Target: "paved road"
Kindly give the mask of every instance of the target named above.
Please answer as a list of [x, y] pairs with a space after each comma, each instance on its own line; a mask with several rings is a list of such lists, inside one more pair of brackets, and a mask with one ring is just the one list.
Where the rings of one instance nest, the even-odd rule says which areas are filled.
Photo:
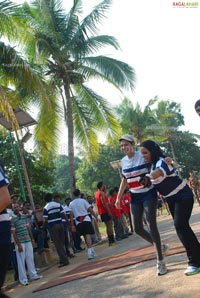
[[[194, 276], [188, 277], [184, 275], [184, 271], [187, 266], [186, 253], [166, 257], [167, 266], [169, 271], [166, 275], [158, 277], [155, 274], [155, 260], [145, 262], [135, 265], [117, 269], [79, 280], [74, 281], [36, 293], [31, 292], [45, 282], [53, 280], [58, 276], [74, 268], [78, 265], [87, 262], [84, 251], [73, 260], [69, 266], [60, 269], [54, 266], [43, 273], [44, 277], [42, 280], [31, 282], [29, 286], [23, 287], [19, 285], [7, 291], [11, 298], [49, 298], [53, 297], [86, 298], [114, 298], [184, 298], [188, 297], [195, 298], [200, 298], [200, 273]], [[119, 243], [116, 247], [107, 247], [107, 243], [95, 247], [99, 258], [104, 258], [112, 255], [121, 253], [129, 249], [142, 247], [146, 246], [146, 242], [136, 235], [133, 235]], [[170, 216], [158, 216], [158, 224], [162, 240], [173, 237], [177, 238], [174, 230], [172, 221]], [[200, 232], [200, 207], [195, 205], [191, 221], [194, 231]]]

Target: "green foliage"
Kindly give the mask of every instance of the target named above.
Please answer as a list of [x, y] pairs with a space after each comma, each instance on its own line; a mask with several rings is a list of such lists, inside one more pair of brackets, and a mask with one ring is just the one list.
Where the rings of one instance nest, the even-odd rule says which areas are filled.
[[99, 154], [97, 158], [90, 163], [87, 158], [83, 158], [79, 167], [77, 171], [77, 186], [84, 192], [89, 194], [93, 194], [97, 189], [96, 185], [99, 181], [103, 180], [106, 187], [108, 189], [112, 187], [119, 186], [121, 180], [119, 174], [119, 172], [111, 167], [110, 162], [122, 159], [123, 155], [117, 143], [113, 146], [109, 145], [100, 145], [100, 150]]
[[[198, 173], [200, 173], [199, 163], [200, 157], [200, 148], [198, 144], [197, 140], [191, 133], [187, 132], [178, 132], [176, 136], [176, 139], [174, 139], [174, 146], [176, 154], [176, 159], [180, 168], [181, 175], [183, 178], [188, 179], [190, 170], [193, 170]], [[162, 143], [166, 151], [167, 155], [171, 156], [171, 149], [168, 143], [164, 142], [166, 143]]]
[[[70, 194], [70, 181], [69, 164], [69, 160], [67, 156], [65, 155], [58, 155], [54, 162], [55, 172], [54, 170], [55, 183], [53, 187], [52, 188], [52, 192], [58, 192], [66, 195], [66, 193]], [[78, 168], [81, 161], [78, 157], [75, 157], [75, 169], [77, 169]]]
[[[29, 177], [31, 188], [33, 195], [34, 200], [41, 201], [45, 193], [51, 191], [54, 185], [54, 168], [52, 163], [50, 162], [48, 166], [43, 163], [42, 157], [34, 153], [29, 153], [24, 150], [24, 157]], [[23, 170], [21, 165], [18, 148], [16, 142], [12, 143], [11, 138], [6, 132], [5, 135], [1, 132], [0, 139], [0, 157], [2, 161], [5, 168], [6, 173], [9, 179], [10, 184], [9, 187], [10, 193], [16, 193], [22, 196], [21, 190], [20, 188], [19, 177], [16, 164], [13, 150], [13, 146], [15, 146], [17, 154], [18, 164], [19, 162], [19, 168], [22, 178], [26, 197], [28, 197], [26, 187]]]

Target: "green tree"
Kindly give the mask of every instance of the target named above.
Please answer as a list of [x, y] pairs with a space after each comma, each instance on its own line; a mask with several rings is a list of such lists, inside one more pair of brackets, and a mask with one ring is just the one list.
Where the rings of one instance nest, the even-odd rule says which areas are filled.
[[[38, 153], [29, 153], [24, 150], [24, 156], [27, 167], [29, 171], [29, 177], [32, 191], [34, 199], [41, 200], [46, 192], [51, 191], [54, 185], [55, 181], [54, 171], [54, 167], [53, 163], [46, 164]], [[1, 163], [5, 168], [6, 173], [9, 178], [10, 183], [9, 187], [11, 194], [16, 193], [22, 196], [19, 179], [19, 175], [14, 156], [12, 142], [10, 136], [5, 131], [5, 134], [1, 132], [0, 137], [0, 155]], [[23, 171], [20, 161], [19, 153], [16, 144], [14, 144], [16, 147], [17, 156], [19, 163], [19, 168], [21, 175], [26, 197], [27, 199], [27, 193]]]
[[[176, 152], [175, 147], [175, 143], [177, 139], [178, 135], [178, 131], [181, 126], [184, 125], [184, 117], [181, 113], [181, 109], [180, 104], [176, 103], [177, 102], [166, 100], [167, 101], [161, 100], [160, 102], [156, 96], [155, 98], [155, 102], [157, 105], [155, 108], [151, 109], [154, 119], [154, 124], [150, 127], [149, 128], [149, 132], [151, 132], [153, 137], [151, 137], [157, 141], [166, 141], [169, 143], [174, 161], [177, 162]], [[178, 169], [180, 175], [180, 170], [178, 167]]]
[[[198, 173], [200, 172], [199, 167], [199, 163], [196, 161], [200, 160], [200, 147], [198, 146], [198, 142], [196, 137], [192, 134], [190, 132], [186, 132], [178, 131], [176, 135], [176, 140], [174, 143], [174, 147], [176, 154], [176, 156], [180, 170], [182, 177], [186, 179], [189, 177], [189, 173], [192, 169], [193, 170]], [[171, 154], [171, 148], [168, 142], [165, 142], [161, 144], [165, 149], [166, 154], [170, 156]]]
[[35, 61], [45, 63], [44, 71], [47, 77], [51, 79], [62, 100], [64, 112], [64, 116], [68, 130], [68, 150], [70, 177], [70, 187], [71, 192], [75, 186], [74, 147], [74, 138], [85, 149], [91, 153], [98, 152], [98, 132], [105, 132], [110, 137], [114, 137], [120, 133], [120, 126], [114, 115], [110, 106], [106, 100], [89, 87], [87, 83], [92, 80], [100, 79], [109, 83], [121, 91], [124, 87], [133, 89], [134, 85], [135, 74], [133, 68], [124, 62], [102, 55], [95, 55], [106, 46], [113, 46], [116, 50], [120, 49], [118, 42], [114, 37], [106, 35], [98, 35], [98, 28], [109, 9], [111, 5], [111, 0], [105, 0], [98, 4], [84, 19], [82, 16], [83, 9], [81, 0], [74, 0], [73, 6], [67, 14], [63, 8], [60, 0], [42, 0], [33, 2], [30, 7], [27, 3], [23, 6], [26, 24], [31, 28], [31, 33], [33, 38], [28, 40], [26, 52], [32, 61], [36, 57]]
[[116, 109], [117, 114], [124, 133], [128, 133], [133, 134], [137, 144], [140, 144], [143, 140], [148, 138], [150, 134], [149, 133], [149, 126], [150, 126], [156, 121], [154, 121], [152, 113], [150, 109], [151, 106], [154, 102], [154, 100], [150, 100], [148, 104], [142, 110], [142, 107], [137, 102], [135, 106], [134, 106], [130, 99], [126, 98], [125, 97], [123, 101], [122, 102]]
[[107, 188], [107, 189], [112, 187], [119, 186], [121, 179], [118, 171], [112, 168], [110, 163], [117, 160], [121, 160], [123, 154], [116, 141], [114, 145], [104, 145], [100, 144], [100, 149], [99, 156], [94, 160], [88, 160], [88, 158], [83, 158], [79, 167], [77, 171], [77, 184], [81, 191], [85, 192], [89, 194], [93, 194], [97, 190], [96, 185], [98, 181], [103, 181]]
[[[17, 130], [19, 126], [12, 108], [16, 107], [20, 107], [26, 111], [32, 104], [36, 105], [39, 110], [38, 124], [36, 130], [36, 137], [38, 137], [38, 142], [42, 139], [43, 149], [50, 150], [55, 143], [53, 137], [57, 128], [55, 124], [56, 122], [55, 116], [51, 118], [51, 114], [58, 110], [55, 104], [53, 90], [48, 82], [43, 79], [40, 66], [29, 63], [24, 55], [20, 50], [24, 45], [25, 42], [30, 34], [28, 29], [25, 25], [25, 19], [19, 12], [20, 6], [8, 0], [0, 1], [0, 110], [6, 118], [11, 122], [13, 129]], [[47, 121], [46, 117], [47, 111], [51, 120]]]
[[[58, 155], [54, 163], [55, 169], [54, 174], [55, 180], [55, 184], [52, 190], [54, 192], [69, 193], [70, 193], [70, 181], [69, 164], [69, 160], [67, 156], [65, 155]], [[75, 157], [75, 169], [77, 170], [79, 166], [80, 162], [80, 159], [77, 157]]]

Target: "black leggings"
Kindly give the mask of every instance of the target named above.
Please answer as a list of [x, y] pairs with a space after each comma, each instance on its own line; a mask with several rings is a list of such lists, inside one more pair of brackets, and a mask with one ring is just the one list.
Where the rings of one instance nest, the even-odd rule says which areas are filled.
[[[160, 236], [157, 225], [156, 218], [157, 202], [157, 198], [152, 198], [154, 199], [150, 199], [143, 201], [145, 202], [132, 202], [131, 205], [131, 209], [133, 214], [133, 218], [134, 226], [136, 234], [137, 234], [150, 243], [155, 245], [157, 254], [157, 260], [163, 260], [163, 256], [162, 253]], [[145, 230], [144, 228], [143, 221], [143, 217], [145, 211], [146, 220], [149, 228], [149, 231]]]
[[200, 243], [199, 243], [197, 238], [190, 226], [189, 222], [191, 215], [193, 207], [193, 198], [184, 199], [180, 198], [173, 198], [168, 201], [168, 203], [169, 209], [174, 221], [174, 225], [178, 236], [184, 247], [185, 247], [188, 258], [188, 265], [198, 267], [200, 267]]

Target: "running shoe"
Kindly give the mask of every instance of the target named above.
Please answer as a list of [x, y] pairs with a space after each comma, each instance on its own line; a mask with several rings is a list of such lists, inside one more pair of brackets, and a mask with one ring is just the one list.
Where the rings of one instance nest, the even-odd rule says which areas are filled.
[[189, 276], [197, 274], [200, 272], [200, 267], [190, 266], [188, 266], [184, 273], [185, 273], [185, 275]]
[[157, 263], [156, 270], [157, 268], [156, 272], [157, 276], [159, 276], [163, 275], [167, 273], [167, 269], [165, 263], [162, 261], [161, 261]]

